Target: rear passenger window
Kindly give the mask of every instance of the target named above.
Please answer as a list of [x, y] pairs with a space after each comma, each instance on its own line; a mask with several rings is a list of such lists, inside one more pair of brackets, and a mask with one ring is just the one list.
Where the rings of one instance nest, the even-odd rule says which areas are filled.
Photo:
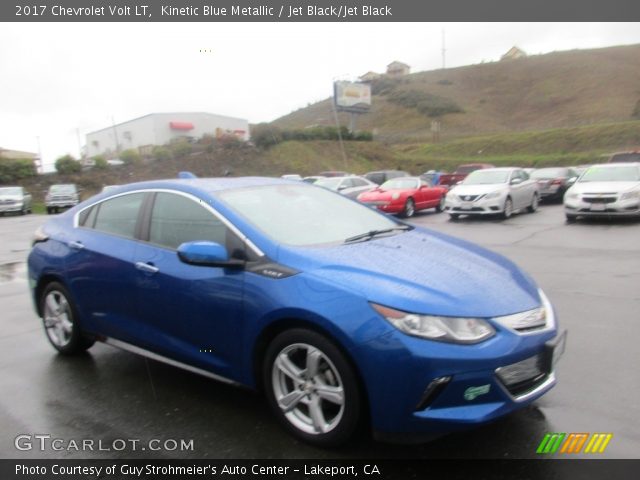
[[181, 195], [161, 192], [156, 195], [152, 213], [149, 235], [149, 242], [176, 250], [181, 243], [192, 241], [213, 241], [225, 246], [226, 240], [227, 228], [219, 219], [197, 202]]
[[85, 220], [84, 225], [91, 228], [92, 224], [96, 230], [131, 238], [135, 238], [135, 231], [139, 210], [145, 194], [143, 193], [136, 193], [121, 196], [107, 200], [93, 207]]

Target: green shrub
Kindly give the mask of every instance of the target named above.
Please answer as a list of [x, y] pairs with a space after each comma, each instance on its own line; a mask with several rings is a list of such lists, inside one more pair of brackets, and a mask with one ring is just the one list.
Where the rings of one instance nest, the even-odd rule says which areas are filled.
[[421, 113], [429, 117], [438, 117], [450, 113], [460, 113], [464, 110], [452, 100], [448, 98], [439, 96], [416, 90], [403, 90], [401, 91], [395, 91], [388, 96], [389, 101], [407, 108], [415, 108]]
[[251, 129], [251, 140], [258, 148], [267, 148], [283, 141], [282, 133], [279, 128], [265, 123], [262, 123], [255, 126]]
[[127, 149], [120, 153], [120, 158], [124, 163], [129, 165], [134, 164], [139, 164], [142, 160], [140, 153], [135, 149]]
[[36, 170], [32, 160], [28, 159], [4, 159], [0, 159], [0, 184], [12, 183], [20, 179], [30, 177], [36, 175]]
[[82, 164], [71, 155], [68, 154], [58, 158], [55, 163], [55, 168], [58, 173], [63, 174], [69, 174], [81, 172], [82, 168]]
[[153, 159], [161, 161], [171, 159], [172, 155], [170, 150], [168, 148], [161, 146], [157, 146], [153, 148], [152, 153]]
[[182, 158], [188, 155], [192, 152], [192, 145], [185, 141], [180, 141], [170, 145], [170, 149], [173, 154], [174, 158]]
[[100, 155], [96, 155], [98, 156], [93, 157], [94, 164], [94, 168], [98, 170], [104, 170], [108, 168], [108, 163], [104, 156]]

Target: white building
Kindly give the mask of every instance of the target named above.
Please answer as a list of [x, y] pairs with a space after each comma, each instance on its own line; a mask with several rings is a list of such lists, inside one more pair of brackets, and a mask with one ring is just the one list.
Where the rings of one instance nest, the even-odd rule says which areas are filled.
[[100, 154], [110, 157], [116, 156], [118, 152], [129, 149], [137, 149], [142, 153], [147, 155], [154, 146], [168, 144], [181, 138], [190, 139], [198, 139], [207, 134], [219, 138], [226, 135], [233, 135], [245, 141], [249, 140], [249, 127], [248, 120], [200, 112], [179, 112], [175, 113], [154, 113], [86, 134], [86, 151], [88, 158]]

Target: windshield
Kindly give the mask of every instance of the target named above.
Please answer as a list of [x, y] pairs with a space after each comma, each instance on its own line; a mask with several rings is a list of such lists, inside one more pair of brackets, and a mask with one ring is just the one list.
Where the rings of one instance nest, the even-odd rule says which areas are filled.
[[539, 169], [534, 171], [530, 174], [530, 178], [539, 179], [558, 178], [567, 176], [567, 169], [563, 168], [545, 168], [543, 169]]
[[623, 153], [617, 153], [612, 156], [609, 161], [610, 163], [623, 162], [640, 162], [640, 152], [628, 152]]
[[75, 185], [71, 184], [60, 184], [58, 185], [53, 185], [49, 188], [49, 192], [52, 193], [75, 193], [76, 189]]
[[[301, 246], [336, 243], [343, 243], [346, 239], [372, 231], [392, 229], [402, 224], [369, 208], [327, 190], [304, 184], [298, 185], [274, 185], [245, 188], [221, 192], [217, 195], [226, 204], [278, 243]], [[390, 234], [400, 234], [400, 230]]]
[[323, 187], [332, 190], [336, 191], [343, 180], [343, 177], [333, 177], [331, 178], [323, 178], [316, 181], [314, 185]]
[[486, 169], [484, 170], [476, 170], [467, 176], [462, 183], [466, 185], [495, 184], [500, 184], [508, 182], [510, 171], [508, 170], [490, 170]]
[[630, 165], [631, 166], [603, 167], [594, 166], [587, 169], [579, 180], [580, 183], [589, 182], [605, 182], [628, 181], [640, 181], [640, 172], [638, 167]]
[[398, 178], [389, 180], [381, 185], [381, 188], [389, 190], [392, 189], [414, 189], [418, 187], [418, 180], [411, 178]]
[[22, 188], [20, 187], [3, 187], [5, 188], [0, 188], [0, 195], [22, 195]]

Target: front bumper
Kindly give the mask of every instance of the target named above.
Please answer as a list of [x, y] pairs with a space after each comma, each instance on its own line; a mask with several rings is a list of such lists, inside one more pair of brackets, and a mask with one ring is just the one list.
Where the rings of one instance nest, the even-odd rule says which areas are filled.
[[[372, 377], [364, 374], [369, 393], [373, 429], [381, 436], [398, 433], [439, 435], [491, 421], [524, 407], [549, 391], [556, 383], [555, 364], [564, 351], [566, 332], [558, 335], [556, 330], [550, 330], [539, 334], [519, 335], [503, 331], [491, 339], [476, 345], [455, 345], [423, 340], [395, 332], [361, 348], [374, 349], [365, 354], [364, 372], [376, 372]], [[383, 353], [378, 359], [377, 350], [382, 349]], [[388, 362], [390, 357], [398, 362]], [[435, 381], [435, 395], [432, 387]]]
[[580, 197], [576, 199], [569, 199], [565, 197], [564, 204], [566, 214], [576, 216], [603, 217], [619, 216], [624, 217], [631, 217], [640, 216], [640, 198], [635, 198], [621, 200], [617, 197], [608, 198], [586, 197]]
[[19, 212], [23, 210], [24, 204], [22, 203], [13, 203], [11, 204], [0, 204], [0, 213]]
[[471, 201], [465, 201], [454, 195], [448, 195], [447, 194], [444, 211], [450, 214], [469, 215], [493, 215], [503, 213], [506, 197], [507, 196], [501, 195], [497, 197], [487, 199], [483, 196]]
[[50, 201], [46, 202], [46, 207], [49, 208], [70, 208], [75, 206], [80, 202], [74, 201]]
[[404, 208], [404, 203], [398, 203], [391, 201], [392, 202], [380, 201], [372, 201], [370, 202], [362, 201], [363, 204], [370, 207], [375, 208], [381, 211], [386, 213], [397, 214], [402, 212]]

